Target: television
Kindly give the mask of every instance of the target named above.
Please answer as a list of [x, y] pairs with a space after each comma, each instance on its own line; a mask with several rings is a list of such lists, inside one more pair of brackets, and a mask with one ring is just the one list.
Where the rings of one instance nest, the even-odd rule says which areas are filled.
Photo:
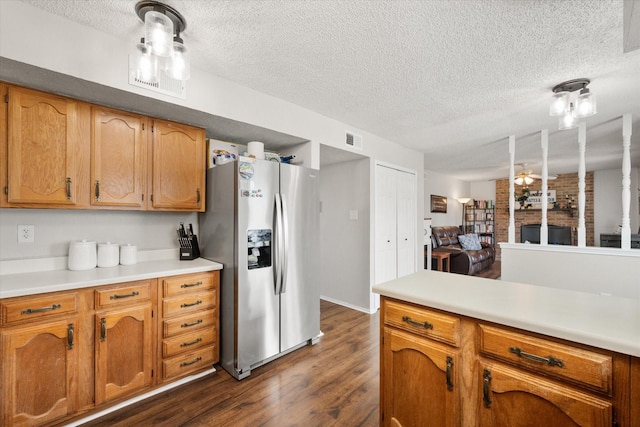
[[[572, 234], [571, 227], [565, 226], [547, 225], [548, 235], [548, 245], [572, 245]], [[540, 244], [540, 224], [526, 224], [521, 226], [521, 243], [528, 242], [534, 244]]]

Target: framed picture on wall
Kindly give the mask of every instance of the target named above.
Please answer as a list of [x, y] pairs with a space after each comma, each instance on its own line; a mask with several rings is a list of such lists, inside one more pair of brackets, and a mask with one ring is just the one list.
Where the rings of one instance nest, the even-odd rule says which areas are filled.
[[433, 195], [431, 195], [431, 212], [442, 213], [446, 213], [447, 211], [447, 198], [443, 196]]

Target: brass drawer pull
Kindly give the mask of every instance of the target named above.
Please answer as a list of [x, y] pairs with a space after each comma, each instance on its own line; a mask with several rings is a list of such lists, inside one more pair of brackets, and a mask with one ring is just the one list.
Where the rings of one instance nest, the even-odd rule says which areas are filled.
[[106, 318], [101, 318], [100, 323], [100, 327], [101, 331], [100, 340], [101, 342], [105, 342], [106, 338]]
[[115, 294], [111, 296], [110, 297], [111, 300], [138, 296], [140, 292], [136, 291], [132, 291], [134, 292], [127, 294], [118, 295], [120, 294]]
[[433, 324], [430, 323], [426, 321], [422, 322], [418, 322], [413, 320], [409, 317], [407, 316], [403, 316], [402, 319], [404, 322], [408, 323], [413, 326], [422, 327], [426, 329], [433, 329]]
[[98, 201], [100, 200], [100, 185], [99, 180], [96, 180], [95, 183], [95, 200]]
[[525, 358], [533, 361], [547, 364], [550, 366], [557, 366], [563, 369], [564, 365], [562, 360], [552, 357], [553, 356], [543, 357], [524, 352], [520, 348], [516, 347], [510, 347], [509, 351], [514, 354], [515, 354], [519, 357]]
[[189, 362], [182, 362], [180, 365], [180, 367], [184, 367], [192, 365], [202, 360], [202, 357], [197, 357], [197, 358]]
[[180, 347], [186, 347], [200, 343], [202, 340], [202, 338], [197, 338], [196, 340], [189, 342], [185, 342], [180, 344]]
[[187, 288], [199, 286], [203, 284], [203, 282], [201, 281], [199, 281], [195, 283], [183, 284], [182, 283], [181, 288]]
[[184, 323], [179, 327], [184, 328], [194, 326], [202, 323], [203, 321], [202, 319], [198, 319], [197, 321], [190, 323]]
[[67, 330], [68, 334], [67, 340], [69, 350], [73, 349], [74, 341], [74, 324], [68, 324]]
[[72, 181], [70, 177], [67, 177], [65, 181], [66, 183], [66, 198], [67, 200], [71, 200], [72, 196], [71, 191], [71, 187]]
[[198, 300], [193, 303], [187, 303], [181, 304], [180, 308], [185, 308], [195, 306], [200, 304], [203, 302], [200, 300]]
[[453, 359], [451, 356], [447, 356], [446, 361], [446, 382], [448, 391], [453, 391], [454, 386], [453, 384], [452, 377]]
[[483, 374], [483, 399], [484, 405], [486, 408], [490, 408], [492, 403], [490, 393], [491, 372], [487, 369], [484, 369]]
[[61, 304], [53, 304], [53, 305], [45, 307], [34, 309], [29, 308], [21, 311], [21, 314], [24, 315], [38, 313], [49, 311], [50, 311], [61, 308]]

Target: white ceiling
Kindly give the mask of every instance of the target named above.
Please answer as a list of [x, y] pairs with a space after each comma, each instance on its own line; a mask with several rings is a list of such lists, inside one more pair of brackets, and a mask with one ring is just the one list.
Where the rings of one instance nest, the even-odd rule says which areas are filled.
[[[176, 8], [188, 21], [182, 36], [192, 55], [192, 66], [293, 103], [425, 153], [425, 169], [450, 174], [469, 181], [507, 177], [509, 162], [507, 136], [516, 135], [516, 161], [540, 173], [540, 129], [549, 129], [549, 174], [576, 172], [578, 163], [577, 130], [557, 131], [557, 119], [547, 116], [552, 86], [574, 78], [591, 78], [590, 90], [598, 97], [598, 114], [587, 119], [587, 170], [619, 168], [622, 157], [621, 114], [633, 114], [632, 164], [640, 167], [640, 49], [623, 54], [623, 0], [433, 0], [413, 1], [391, 0], [246, 0], [242, 1], [176, 0], [164, 2]], [[133, 10], [137, 0], [23, 0], [34, 6], [134, 42], [142, 36], [142, 24]], [[640, 8], [640, 0], [630, 0], [633, 7]]]

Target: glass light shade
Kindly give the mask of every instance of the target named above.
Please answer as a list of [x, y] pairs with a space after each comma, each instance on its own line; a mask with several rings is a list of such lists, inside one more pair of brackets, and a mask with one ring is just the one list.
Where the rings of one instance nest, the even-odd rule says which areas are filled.
[[559, 130], [566, 130], [576, 128], [578, 125], [578, 121], [574, 115], [573, 112], [573, 108], [571, 108], [571, 110], [567, 112], [562, 116], [559, 119]]
[[188, 50], [181, 41], [173, 41], [173, 48], [174, 52], [170, 62], [168, 60], [167, 73], [171, 78], [178, 80], [185, 81], [190, 78], [190, 58]]
[[517, 185], [523, 185], [523, 183], [526, 185], [528, 185], [532, 183], [534, 181], [533, 178], [532, 178], [528, 176], [520, 176], [514, 179], [514, 183]]
[[145, 43], [141, 43], [136, 46], [135, 60], [136, 68], [136, 79], [150, 83], [158, 83], [158, 64], [157, 57], [151, 54], [149, 47]]
[[596, 99], [594, 94], [590, 93], [589, 89], [583, 89], [580, 93], [576, 100], [576, 107], [574, 112], [575, 118], [582, 118], [589, 117], [596, 114], [597, 110]]
[[145, 15], [145, 36], [146, 44], [150, 47], [153, 54], [164, 57], [168, 57], [172, 55], [173, 49], [173, 34], [174, 32], [173, 23], [169, 17], [159, 12], [153, 11], [148, 11]]
[[563, 91], [562, 92], [558, 92], [553, 95], [552, 101], [549, 112], [550, 116], [560, 116], [564, 114], [567, 110], [569, 106], [569, 92]]
[[457, 199], [460, 203], [464, 205], [466, 204], [471, 200], [473, 199], [470, 198], [461, 198]]

